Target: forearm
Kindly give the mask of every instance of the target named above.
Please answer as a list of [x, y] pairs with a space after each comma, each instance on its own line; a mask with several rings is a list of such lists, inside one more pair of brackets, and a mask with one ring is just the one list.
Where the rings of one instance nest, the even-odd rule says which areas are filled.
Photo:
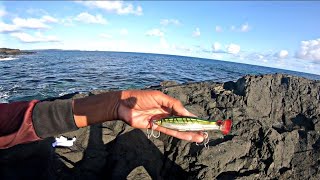
[[121, 97], [122, 91], [115, 91], [113, 92], [109, 92], [93, 96], [89, 96], [84, 98], [79, 99], [75, 99], [72, 104], [73, 108], [74, 119], [77, 126], [78, 128], [88, 126], [94, 124], [105, 122], [105, 121], [118, 119], [118, 112], [117, 112], [119, 104]]
[[76, 130], [81, 127], [82, 127], [97, 123], [101, 123], [108, 120], [113, 120], [118, 118], [117, 110], [122, 91], [110, 92], [74, 100], [63, 100], [45, 101], [41, 102], [37, 101], [12, 103], [10, 104], [0, 104], [0, 149], [9, 147], [42, 139], [64, 133]]
[[118, 100], [121, 96], [121, 92], [120, 91], [116, 92], [109, 92], [101, 94], [78, 99], [70, 100], [56, 100], [52, 102], [48, 101], [41, 102], [37, 104], [33, 112], [33, 121], [35, 130], [39, 137], [44, 138], [67, 132], [76, 130], [79, 128], [102, 122], [109, 120], [113, 120], [117, 118], [117, 106]]

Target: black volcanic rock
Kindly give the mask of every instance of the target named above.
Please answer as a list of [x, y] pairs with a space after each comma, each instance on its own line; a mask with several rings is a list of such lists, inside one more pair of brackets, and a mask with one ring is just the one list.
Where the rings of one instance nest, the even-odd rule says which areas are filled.
[[[148, 139], [144, 131], [132, 128], [121, 121], [113, 121], [81, 129], [64, 135], [68, 137], [76, 136], [77, 140], [74, 146], [70, 148], [56, 148], [51, 152], [48, 147], [42, 148], [47, 154], [50, 161], [48, 168], [50, 178], [57, 179], [136, 179], [274, 179], [320, 179], [320, 135], [320, 82], [288, 75], [277, 74], [273, 75], [246, 76], [235, 82], [217, 83], [205, 82], [177, 85], [167, 87], [159, 86], [154, 88], [181, 100], [188, 110], [202, 118], [219, 119], [233, 118], [233, 132], [225, 137], [213, 132], [209, 132], [210, 140], [208, 148], [174, 138], [163, 134], [157, 139]], [[29, 156], [16, 158], [12, 156], [6, 162], [12, 165], [6, 168], [5, 173], [21, 177], [14, 165], [13, 161], [18, 163], [35, 162], [37, 158], [43, 158], [43, 155], [32, 154], [32, 149], [26, 147], [27, 151], [20, 145], [22, 151]], [[6, 165], [3, 160], [7, 155], [0, 151], [0, 161], [2, 166]], [[29, 175], [37, 172], [33, 167], [27, 167]], [[36, 150], [41, 150], [40, 145], [45, 146], [49, 143], [36, 143]], [[19, 150], [14, 149], [19, 155]], [[97, 92], [85, 94], [91, 95]]]
[[26, 51], [22, 51], [18, 49], [1, 48], [0, 48], [0, 58], [6, 58], [10, 56], [21, 55], [29, 54], [33, 54], [36, 52]]

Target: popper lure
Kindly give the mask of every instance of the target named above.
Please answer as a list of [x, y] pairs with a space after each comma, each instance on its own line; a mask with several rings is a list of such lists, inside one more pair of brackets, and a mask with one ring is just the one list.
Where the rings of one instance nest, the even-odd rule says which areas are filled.
[[[226, 135], [230, 133], [232, 125], [232, 121], [231, 119], [223, 120], [207, 120], [199, 118], [194, 117], [180, 116], [172, 116], [174, 117], [170, 117], [159, 119], [160, 120], [155, 120], [151, 123], [167, 128], [179, 131], [205, 131], [215, 130], [219, 131], [224, 135]], [[209, 141], [208, 133], [204, 132], [205, 136], [205, 139], [203, 143], [206, 147]], [[160, 136], [160, 132], [156, 137], [153, 133], [153, 128], [151, 128], [152, 130], [150, 134], [147, 130], [148, 138], [152, 136], [156, 138]]]

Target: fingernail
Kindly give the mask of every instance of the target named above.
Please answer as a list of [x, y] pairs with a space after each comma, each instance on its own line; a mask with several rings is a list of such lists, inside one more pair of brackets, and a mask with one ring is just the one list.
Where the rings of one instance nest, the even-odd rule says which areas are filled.
[[193, 115], [193, 114], [189, 112], [186, 108], [184, 108], [185, 114], [192, 115]]
[[157, 124], [153, 123], [153, 125], [152, 125], [155, 130], [158, 126]]
[[201, 135], [198, 139], [199, 141], [197, 142], [203, 142], [204, 141], [204, 137], [202, 136]]

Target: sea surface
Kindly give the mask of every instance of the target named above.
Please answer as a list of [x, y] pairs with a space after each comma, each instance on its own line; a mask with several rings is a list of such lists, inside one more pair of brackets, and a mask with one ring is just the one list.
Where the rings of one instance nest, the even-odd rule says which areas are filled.
[[85, 92], [98, 89], [117, 89], [140, 88], [156, 85], [165, 80], [173, 80], [180, 83], [206, 81], [210, 80], [218, 82], [233, 81], [247, 74], [259, 74], [282, 73], [290, 74], [319, 80], [320, 76], [316, 75], [264, 67], [207, 59], [166, 55], [138, 53], [107, 52], [91, 51], [72, 51], [50, 50], [37, 51], [37, 54], [19, 56], [16, 58], [12, 58], [0, 60], [0, 102], [10, 102], [23, 100], [42, 99], [60, 96], [71, 93], [78, 92]]

